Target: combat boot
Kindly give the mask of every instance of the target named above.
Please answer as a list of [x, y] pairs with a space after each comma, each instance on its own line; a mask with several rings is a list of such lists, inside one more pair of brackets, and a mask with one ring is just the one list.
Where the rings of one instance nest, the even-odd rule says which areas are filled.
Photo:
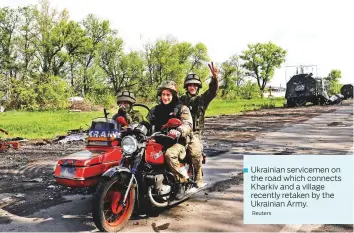
[[197, 172], [196, 177], [196, 187], [198, 188], [202, 188], [206, 186], [208, 184], [204, 182], [203, 181], [203, 177], [202, 168], [200, 167]]

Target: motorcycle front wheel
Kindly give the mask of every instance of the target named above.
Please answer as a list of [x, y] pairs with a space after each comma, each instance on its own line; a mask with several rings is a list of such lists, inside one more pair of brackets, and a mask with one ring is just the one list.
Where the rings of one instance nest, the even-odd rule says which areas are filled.
[[116, 232], [121, 230], [126, 224], [130, 218], [132, 214], [134, 208], [135, 200], [135, 188], [132, 186], [129, 192], [124, 206], [120, 203], [123, 201], [126, 190], [127, 187], [121, 182], [120, 176], [116, 176], [108, 180], [102, 180], [99, 184], [97, 188], [96, 192], [93, 196], [92, 203], [92, 214], [94, 222], [96, 226], [100, 231], [111, 232]]

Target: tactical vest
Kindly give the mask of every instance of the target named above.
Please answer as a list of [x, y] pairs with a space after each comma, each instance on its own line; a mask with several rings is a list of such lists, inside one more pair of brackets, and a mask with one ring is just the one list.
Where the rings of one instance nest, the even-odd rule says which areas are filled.
[[204, 120], [205, 110], [203, 97], [202, 99], [201, 96], [190, 97], [188, 96], [183, 96], [182, 98], [181, 96], [181, 101], [190, 109], [193, 120], [193, 132], [195, 132], [201, 135], [204, 129]]
[[125, 114], [123, 114], [119, 112], [115, 114], [112, 118], [112, 119], [116, 121], [116, 120], [119, 116], [123, 116], [127, 122], [128, 124], [132, 123], [132, 122], [134, 118], [138, 118], [138, 120], [139, 122], [143, 120], [143, 116], [141, 114], [138, 110], [133, 110], [133, 109], [131, 110]]

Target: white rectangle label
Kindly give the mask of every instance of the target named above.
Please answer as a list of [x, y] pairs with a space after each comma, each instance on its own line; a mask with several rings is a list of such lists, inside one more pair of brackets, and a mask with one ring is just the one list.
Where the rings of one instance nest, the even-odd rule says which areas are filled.
[[353, 224], [353, 162], [354, 160], [352, 155], [244, 155], [244, 224]]

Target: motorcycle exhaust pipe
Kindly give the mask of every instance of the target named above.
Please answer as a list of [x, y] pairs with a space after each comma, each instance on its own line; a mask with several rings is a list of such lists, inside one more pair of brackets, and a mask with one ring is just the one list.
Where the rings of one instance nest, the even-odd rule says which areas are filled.
[[168, 206], [168, 202], [160, 203], [156, 202], [152, 196], [152, 188], [153, 187], [149, 186], [148, 191], [148, 195], [151, 202], [154, 206], [162, 208], [162, 207], [166, 207]]

